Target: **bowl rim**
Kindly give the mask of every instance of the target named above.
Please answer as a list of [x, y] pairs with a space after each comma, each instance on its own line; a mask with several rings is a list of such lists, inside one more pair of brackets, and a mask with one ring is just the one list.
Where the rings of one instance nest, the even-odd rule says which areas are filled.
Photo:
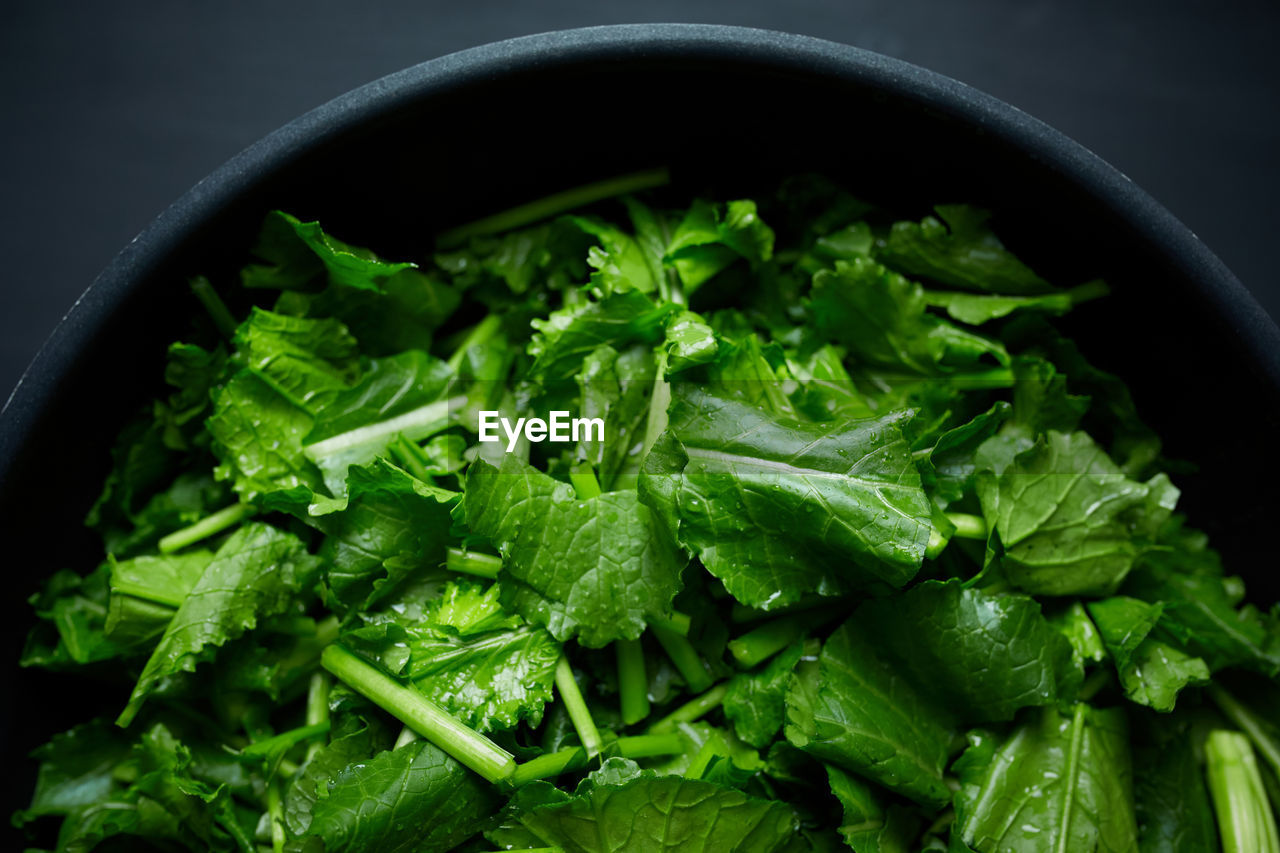
[[18, 454], [82, 352], [134, 288], [148, 279], [174, 249], [193, 237], [236, 198], [336, 137], [411, 103], [492, 78], [583, 63], [640, 58], [721, 61], [832, 78], [876, 89], [977, 128], [1037, 161], [1083, 191], [1184, 272], [1237, 336], [1242, 353], [1272, 387], [1280, 388], [1280, 328], [1223, 262], [1166, 208], [1119, 171], [1084, 146], [1014, 106], [942, 74], [861, 48], [804, 35], [728, 25], [662, 23], [612, 25], [553, 31], [484, 44], [425, 61], [349, 91], [309, 111], [242, 150], [177, 199], [125, 246], [74, 302], [30, 362], [0, 410], [0, 494]]

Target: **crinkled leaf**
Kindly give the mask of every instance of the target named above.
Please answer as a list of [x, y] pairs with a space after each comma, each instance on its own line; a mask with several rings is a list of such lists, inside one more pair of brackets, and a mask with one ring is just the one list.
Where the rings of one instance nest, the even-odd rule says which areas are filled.
[[1173, 710], [1177, 694], [1186, 685], [1207, 683], [1211, 673], [1204, 661], [1150, 636], [1159, 621], [1163, 608], [1161, 604], [1147, 604], [1136, 599], [1118, 596], [1087, 604], [1088, 611], [1115, 663], [1121, 684], [1127, 696], [1133, 701], [1165, 712]]
[[987, 523], [1005, 549], [1002, 566], [1010, 581], [1025, 591], [1039, 595], [1105, 594], [1117, 588], [1131, 568], [1138, 551], [1123, 514], [1142, 503], [1148, 496], [1149, 486], [1130, 480], [1086, 434], [1049, 431], [1044, 438], [1022, 453], [998, 476], [988, 471], [979, 474], [978, 491]]
[[975, 744], [954, 767], [962, 785], [956, 796], [957, 826], [963, 840], [977, 853], [1059, 850], [1087, 850], [1102, 853], [1134, 853], [1138, 848], [1128, 734], [1124, 712], [1119, 709], [1098, 710], [1078, 704], [1073, 715], [1065, 716], [1052, 708], [1044, 709], [1001, 741]]
[[916, 691], [868, 642], [853, 619], [837, 629], [825, 643], [817, 665], [803, 665], [793, 677], [787, 696], [786, 737], [791, 743], [815, 757], [861, 775], [918, 802], [935, 806], [946, 802], [951, 796], [943, 780], [953, 730], [947, 714]]
[[848, 846], [856, 853], [909, 853], [912, 849], [912, 843], [919, 827], [908, 811], [899, 804], [885, 804], [874, 787], [862, 778], [848, 773], [833, 765], [826, 765], [828, 780], [832, 793], [842, 805], [843, 821], [840, 832]]
[[739, 673], [730, 681], [723, 702], [724, 713], [732, 723], [736, 735], [747, 743], [758, 748], [766, 747], [777, 735], [783, 725], [786, 712], [785, 698], [792, 674], [804, 651], [804, 643], [795, 643], [769, 661], [758, 673]]
[[1001, 343], [962, 329], [928, 312], [923, 287], [868, 258], [858, 257], [850, 261], [838, 261], [833, 269], [820, 271], [814, 276], [809, 308], [811, 319], [822, 335], [843, 345], [859, 362], [870, 367], [898, 370], [917, 375], [936, 376], [984, 365], [1008, 364], [1009, 357]]
[[191, 672], [219, 646], [255, 627], [261, 618], [283, 612], [313, 580], [319, 564], [296, 537], [265, 524], [253, 522], [241, 527], [225, 541], [178, 609], [143, 670], [126, 707], [116, 722], [127, 726], [162, 679], [180, 672]]
[[313, 815], [305, 834], [323, 839], [326, 853], [352, 853], [375, 850], [381, 853], [414, 853], [425, 850], [449, 850], [478, 831], [499, 806], [494, 788], [430, 743], [420, 739], [392, 751], [381, 752], [368, 761], [350, 765], [336, 776], [331, 786], [316, 799]]
[[970, 722], [1009, 720], [1022, 707], [1051, 705], [1074, 699], [1080, 683], [1081, 670], [1073, 663], [1071, 644], [1046, 621], [1036, 600], [1024, 595], [991, 593], [967, 587], [955, 579], [946, 582], [927, 581], [890, 597], [865, 602], [853, 617], [865, 628], [888, 660], [895, 661], [920, 690]]
[[[534, 806], [520, 816], [520, 821], [545, 843], [581, 853], [659, 853], [664, 850], [685, 853], [713, 853], [724, 850], [739, 853], [770, 853], [783, 850], [799, 831], [793, 811], [781, 802], [754, 798], [739, 791], [700, 780], [642, 774], [622, 782], [601, 770], [566, 801]], [[620, 761], [610, 758], [604, 769]]]
[[467, 526], [492, 540], [503, 553], [502, 589], [505, 603], [535, 625], [543, 625], [560, 641], [576, 634], [581, 644], [596, 648], [617, 639], [639, 637], [648, 619], [664, 617], [679, 586], [679, 574], [683, 562], [645, 505], [630, 491], [606, 493], [583, 501], [574, 497], [573, 489], [508, 454], [499, 469], [478, 459], [468, 471], [464, 503]]
[[940, 205], [935, 208], [939, 218], [929, 216], [918, 222], [898, 222], [894, 224], [885, 243], [876, 254], [886, 263], [908, 274], [924, 276], [945, 284], [982, 292], [1019, 295], [1045, 293], [1053, 288], [1008, 251], [987, 224], [989, 211], [967, 205]]
[[1216, 853], [1219, 849], [1218, 836], [1202, 770], [1196, 758], [1189, 721], [1175, 715], [1171, 718], [1146, 715], [1135, 725], [1134, 770], [1135, 808], [1141, 853]]
[[326, 281], [345, 287], [375, 291], [380, 291], [385, 280], [399, 272], [417, 266], [411, 263], [395, 263], [383, 261], [370, 250], [349, 245], [324, 232], [318, 222], [303, 222], [288, 213], [277, 210], [268, 214], [253, 253], [265, 263], [247, 266], [241, 273], [241, 281], [246, 287], [288, 290], [312, 289]]
[[918, 464], [926, 490], [937, 497], [944, 506], [957, 501], [973, 489], [978, 468], [977, 452], [979, 447], [1001, 427], [1011, 413], [1010, 404], [999, 400], [989, 409], [965, 423], [944, 432], [936, 440], [925, 459]]
[[535, 359], [529, 374], [534, 379], [556, 379], [569, 378], [579, 371], [584, 358], [603, 344], [619, 350], [632, 343], [653, 343], [661, 338], [666, 317], [677, 309], [671, 304], [656, 305], [642, 291], [630, 290], [607, 296], [598, 301], [593, 300], [571, 305], [554, 312], [545, 320], [533, 320], [536, 331], [529, 346], [529, 354]]
[[675, 268], [688, 293], [741, 258], [756, 266], [772, 258], [775, 237], [773, 232], [759, 217], [755, 203], [749, 200], [731, 201], [724, 205], [715, 205], [698, 199], [692, 205], [676, 229], [666, 251], [665, 260]]
[[561, 646], [544, 630], [523, 624], [523, 620], [501, 610], [497, 585], [484, 590], [479, 585], [465, 582], [446, 585], [420, 624], [405, 629], [402, 641], [409, 653], [404, 671], [418, 689], [467, 725], [482, 731], [513, 728], [523, 720], [536, 727], [542, 719], [543, 706], [552, 699], [555, 669], [561, 655]]
[[668, 523], [680, 542], [698, 555], [706, 567], [743, 604], [768, 609], [790, 603], [809, 593], [834, 594], [853, 584], [879, 580], [899, 587], [911, 579], [919, 568], [931, 530], [930, 509], [899, 428], [904, 412], [873, 419], [814, 424], [776, 419], [755, 407], [709, 395], [697, 387], [676, 387], [668, 433], [647, 458], [641, 477], [641, 497]]

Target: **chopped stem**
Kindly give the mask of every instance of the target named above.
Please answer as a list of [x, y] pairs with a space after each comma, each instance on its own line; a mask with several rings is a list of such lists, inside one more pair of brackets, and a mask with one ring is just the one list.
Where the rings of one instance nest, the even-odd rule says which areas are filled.
[[622, 175], [576, 187], [538, 199], [442, 232], [437, 237], [437, 246], [446, 249], [460, 246], [472, 237], [499, 233], [529, 225], [602, 200], [665, 185], [670, 181], [669, 170], [664, 167]]
[[1206, 771], [1224, 853], [1280, 853], [1280, 839], [1249, 738], [1239, 732], [1223, 730], [1210, 731], [1205, 743]]
[[663, 377], [665, 361], [664, 357], [655, 376], [646, 423], [646, 429], [640, 456], [642, 460], [648, 453], [666, 428], [668, 420], [667, 409], [671, 401], [671, 392], [670, 385]]
[[[568, 747], [552, 753], [545, 754], [518, 765], [510, 780], [511, 784], [517, 787], [536, 780], [553, 778], [564, 773], [577, 771], [587, 766], [589, 760], [583, 747]], [[649, 734], [617, 739], [610, 745], [609, 752], [624, 758], [637, 759], [677, 754], [685, 749], [683, 738], [677, 733], [655, 735]]]
[[744, 668], [752, 668], [776, 654], [804, 635], [806, 627], [818, 625], [810, 615], [793, 615], [781, 618], [765, 624], [746, 633], [728, 643], [728, 648], [738, 665]]
[[271, 779], [267, 786], [267, 808], [270, 826], [271, 848], [274, 853], [283, 853], [285, 841], [285, 831], [283, 819], [283, 806], [278, 779]]
[[321, 664], [351, 688], [372, 701], [460, 762], [491, 782], [506, 780], [515, 769], [516, 764], [513, 756], [492, 741], [460, 722], [422, 694], [397, 682], [339, 645], [331, 645], [322, 653]]
[[468, 351], [473, 347], [487, 343], [501, 329], [501, 320], [499, 315], [491, 314], [471, 329], [461, 343], [448, 359], [448, 366], [455, 375], [459, 372]]
[[602, 494], [602, 490], [594, 472], [589, 464], [574, 466], [569, 475], [569, 478], [578, 499], [585, 500], [593, 498]]
[[191, 280], [190, 286], [193, 293], [206, 310], [219, 333], [229, 340], [233, 338], [238, 324], [228, 308], [206, 277], [198, 276]]
[[950, 540], [950, 537], [945, 537], [935, 525], [931, 530], [925, 553], [926, 558], [935, 559], [944, 551]]
[[417, 444], [409, 441], [402, 434], [388, 448], [394, 460], [416, 479], [429, 484], [434, 484], [433, 479], [425, 467], [420, 456], [421, 451]]
[[656, 623], [650, 623], [650, 629], [686, 682], [692, 692], [699, 693], [712, 685], [712, 678], [700, 656], [687, 639], [676, 632]]
[[229, 529], [255, 514], [256, 510], [253, 506], [243, 503], [237, 503], [219, 510], [189, 526], [169, 534], [159, 540], [158, 549], [163, 554], [169, 554]]
[[360, 446], [388, 441], [398, 433], [403, 433], [408, 440], [418, 441], [449, 426], [450, 412], [465, 404], [467, 398], [459, 396], [430, 403], [395, 417], [363, 426], [303, 447], [304, 452], [309, 459], [316, 461]]
[[620, 639], [615, 643], [622, 719], [625, 725], [634, 725], [647, 717], [650, 712], [650, 702], [647, 694], [648, 682], [643, 649], [639, 640]]
[[398, 736], [393, 746], [393, 749], [398, 749], [411, 743], [419, 739], [417, 733], [407, 726], [404, 726]]
[[1280, 745], [1273, 740], [1262, 727], [1262, 723], [1251, 710], [1242, 704], [1218, 685], [1210, 685], [1207, 690], [1211, 698], [1229, 719], [1249, 736], [1255, 748], [1260, 752], [1275, 774], [1280, 778]]
[[[329, 724], [329, 706], [328, 702], [331, 684], [328, 674], [322, 671], [318, 671], [312, 674], [308, 689], [305, 720], [307, 725], [317, 725], [322, 723]], [[320, 740], [314, 740], [308, 746], [306, 757], [309, 761], [324, 745]]]
[[303, 741], [312, 739], [327, 733], [330, 728], [329, 720], [321, 722], [302, 726], [255, 742], [243, 749], [240, 754], [243, 758], [254, 759], [261, 759], [266, 758], [277, 752], [282, 752]]
[[659, 625], [684, 637], [688, 636], [691, 626], [691, 619], [689, 615], [678, 611], [672, 611], [670, 617], [666, 618], [658, 618], [650, 620], [650, 624]]
[[555, 676], [555, 684], [581, 742], [589, 757], [593, 757], [599, 754], [602, 748], [602, 740], [575, 679], [567, 657], [562, 655], [557, 665]]
[[536, 780], [553, 778], [568, 772], [579, 770], [586, 766], [588, 762], [586, 751], [581, 747], [571, 747], [554, 752], [538, 756], [517, 766], [510, 779], [510, 783], [517, 788]]
[[447, 550], [446, 568], [453, 571], [490, 579], [496, 579], [502, 566], [502, 561], [499, 556], [469, 551], [460, 548], [452, 547]]
[[673, 731], [679, 723], [695, 721], [711, 711], [721, 703], [727, 691], [727, 684], [722, 683], [693, 699], [650, 727], [649, 732], [653, 734], [660, 734]]
[[976, 515], [961, 513], [946, 513], [946, 518], [956, 527], [953, 537], [968, 539], [985, 540], [988, 535], [987, 525], [984, 518]]

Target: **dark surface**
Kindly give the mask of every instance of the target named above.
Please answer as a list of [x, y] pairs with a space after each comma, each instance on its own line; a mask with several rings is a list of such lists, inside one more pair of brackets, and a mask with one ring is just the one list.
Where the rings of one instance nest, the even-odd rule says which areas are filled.
[[[1273, 272], [1269, 238], [1280, 223], [1275, 200], [1280, 191], [1280, 112], [1280, 69], [1272, 50], [1280, 28], [1280, 4], [1260, 2], [1210, 4], [1185, 0], [1111, 2], [826, 0], [709, 2], [705, 0], [580, 0], [352, 3], [329, 0], [179, 4], [160, 2], [72, 3], [55, 0], [10, 0], [0, 7], [0, 187], [0, 256], [5, 259], [0, 288], [0, 398], [4, 398], [53, 325], [105, 264], [165, 206], [241, 148], [329, 98], [390, 72], [448, 52], [500, 38], [572, 26], [667, 20], [728, 23], [797, 32], [850, 43], [923, 65], [989, 92], [1062, 130], [1132, 177], [1200, 235], [1275, 316], [1280, 316], [1280, 279]], [[670, 132], [645, 109], [684, 95], [678, 86], [643, 105], [581, 105], [581, 117], [599, 139], [613, 133]], [[762, 104], [752, 114], [728, 119], [726, 129], [786, 117], [786, 105]], [[825, 116], [794, 118], [822, 128]]]

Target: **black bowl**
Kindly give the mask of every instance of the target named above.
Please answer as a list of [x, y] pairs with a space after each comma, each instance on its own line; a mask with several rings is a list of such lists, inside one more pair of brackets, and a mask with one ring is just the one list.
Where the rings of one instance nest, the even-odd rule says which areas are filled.
[[[311, 112], [246, 150], [179, 199], [119, 255], [75, 304], [33, 362], [0, 417], [0, 517], [8, 576], [3, 627], [11, 661], [33, 619], [24, 598], [58, 567], [91, 568], [100, 557], [100, 545], [80, 524], [108, 469], [110, 444], [131, 413], [161, 390], [163, 354], [193, 308], [184, 282], [197, 272], [225, 282], [241, 264], [265, 210], [280, 206], [390, 257], [421, 256], [433, 231], [576, 183], [668, 163], [680, 189], [747, 196], [791, 173], [815, 169], [901, 215], [918, 216], [936, 202], [968, 201], [993, 207], [1004, 239], [1047, 278], [1068, 284], [1104, 275], [1115, 295], [1078, 313], [1069, 327], [1092, 360], [1129, 381], [1140, 411], [1165, 439], [1168, 455], [1198, 464], [1199, 472], [1179, 478], [1185, 507], [1263, 603], [1280, 599], [1280, 584], [1263, 531], [1280, 516], [1280, 492], [1269, 481], [1280, 420], [1280, 332], [1240, 283], [1196, 237], [1128, 179], [1077, 144], [1020, 111], [952, 80], [877, 54], [809, 38], [716, 25], [638, 25], [577, 30], [509, 40], [433, 60], [365, 86]], [[126, 695], [75, 680], [4, 668], [3, 726], [13, 806], [29, 795], [34, 767], [22, 756], [49, 735], [85, 718], [93, 706], [122, 707]]]

